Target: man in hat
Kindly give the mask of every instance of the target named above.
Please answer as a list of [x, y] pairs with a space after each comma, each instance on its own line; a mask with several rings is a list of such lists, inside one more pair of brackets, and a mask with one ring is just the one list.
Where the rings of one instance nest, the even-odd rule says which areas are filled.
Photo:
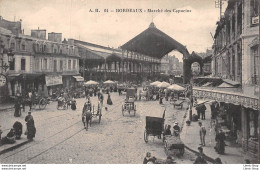
[[204, 159], [204, 155], [205, 156], [203, 152], [203, 148], [202, 147], [198, 147], [199, 154], [198, 152], [197, 157], [194, 163], [195, 164], [207, 164], [206, 160]]
[[178, 136], [180, 132], [180, 128], [177, 121], [176, 123], [175, 121], [173, 128], [173, 134], [174, 132], [175, 136]]
[[199, 122], [200, 129], [199, 134], [200, 132], [200, 138], [201, 144], [199, 144], [205, 146], [205, 141], [206, 129], [203, 125], [202, 127], [202, 122]]
[[155, 163], [156, 158], [151, 156], [151, 154], [152, 153], [148, 152], [147, 151], [146, 156], [143, 161], [143, 164]]
[[201, 105], [200, 110], [202, 118], [200, 119], [205, 120], [205, 115], [206, 107], [204, 103], [202, 104]]

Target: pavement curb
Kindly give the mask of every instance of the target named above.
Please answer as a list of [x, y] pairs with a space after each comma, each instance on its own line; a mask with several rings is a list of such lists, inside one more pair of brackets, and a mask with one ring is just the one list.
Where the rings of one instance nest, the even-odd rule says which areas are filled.
[[[204, 154], [204, 158], [208, 161], [214, 164], [215, 163], [215, 159], [212, 158]], [[189, 147], [184, 143], [185, 148], [192, 152], [196, 154], [196, 155], [200, 153], [199, 152], [195, 150], [190, 147]], [[189, 110], [187, 110], [185, 114], [185, 117], [183, 123], [183, 127], [184, 125], [187, 126], [184, 122], [186, 122], [187, 121], [189, 116], [186, 116], [189, 114]]]
[[14, 109], [14, 107], [7, 107], [9, 108], [0, 109], [0, 111], [4, 111], [12, 109]]
[[32, 141], [27, 140], [23, 142], [18, 144], [5, 149], [1, 151], [0, 150], [0, 155], [1, 155], [7, 152], [11, 151], [24, 145], [31, 142]]

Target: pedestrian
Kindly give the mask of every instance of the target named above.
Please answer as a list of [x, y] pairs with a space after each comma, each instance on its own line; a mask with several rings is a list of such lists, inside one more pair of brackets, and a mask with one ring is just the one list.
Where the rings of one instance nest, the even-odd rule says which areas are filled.
[[199, 124], [200, 128], [199, 132], [200, 134], [200, 138], [201, 144], [199, 145], [205, 146], [205, 141], [206, 129], [203, 125], [202, 127], [202, 122], [197, 123]]
[[22, 133], [22, 128], [23, 126], [21, 122], [17, 121], [13, 124], [13, 127], [15, 131], [15, 137], [18, 141], [21, 137]]
[[216, 137], [215, 138], [216, 142], [217, 142], [215, 147], [213, 148], [215, 149], [217, 153], [222, 154], [224, 154], [225, 150], [225, 140], [224, 142], [225, 138], [226, 138], [224, 133], [222, 129], [220, 129], [219, 132], [216, 133]]
[[164, 163], [169, 164], [176, 164], [176, 163], [172, 157], [171, 156], [167, 156], [166, 162]]
[[15, 131], [12, 127], [11, 129], [8, 133], [1, 141], [2, 145], [5, 144], [11, 144], [15, 143]]
[[203, 103], [200, 108], [200, 110], [202, 118], [200, 119], [205, 120], [205, 115], [206, 107], [204, 103]]
[[222, 162], [220, 158], [217, 158], [213, 161], [215, 161], [214, 164], [222, 164]]
[[201, 106], [200, 105], [196, 105], [196, 109], [198, 117], [198, 119], [200, 119], [201, 111]]
[[30, 90], [28, 93], [28, 99], [29, 111], [31, 111], [32, 105], [33, 96], [33, 92]]
[[203, 152], [203, 148], [202, 147], [198, 147], [199, 154], [198, 152], [197, 157], [194, 163], [195, 164], [207, 164], [207, 163], [204, 157], [205, 157], [204, 153]]
[[151, 154], [152, 153], [148, 152], [147, 151], [146, 156], [143, 161], [143, 164], [146, 164], [155, 163], [156, 158], [151, 156]]
[[17, 96], [15, 100], [15, 106], [14, 104], [15, 109], [14, 114], [15, 117], [20, 117], [21, 115], [21, 106], [20, 108], [21, 104], [21, 101], [19, 100], [21, 100], [19, 96]]
[[26, 115], [25, 120], [27, 128], [26, 133], [28, 141], [29, 140], [33, 140], [34, 136], [35, 138], [36, 130], [33, 117], [31, 114], [31, 113], [29, 110], [27, 117]]
[[167, 129], [165, 130], [165, 134], [163, 135], [171, 135], [171, 129], [170, 131], [171, 127], [170, 125], [167, 125]]
[[72, 98], [71, 103], [71, 108], [72, 110], [76, 110], [76, 106], [77, 104], [75, 98]]
[[110, 94], [108, 94], [107, 103], [109, 105], [113, 105], [113, 102], [112, 102]]
[[180, 128], [177, 121], [176, 123], [175, 121], [173, 128], [173, 132], [175, 136], [179, 136], [180, 132]]

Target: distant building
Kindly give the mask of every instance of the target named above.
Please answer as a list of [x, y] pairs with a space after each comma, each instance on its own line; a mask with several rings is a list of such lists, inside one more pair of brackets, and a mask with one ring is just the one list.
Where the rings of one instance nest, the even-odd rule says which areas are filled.
[[31, 30], [31, 37], [38, 38], [39, 39], [46, 40], [46, 30], [45, 29], [41, 29], [40, 31], [39, 26], [37, 30]]
[[9, 21], [2, 18], [4, 17], [0, 16], [0, 27], [6, 29], [6, 30], [10, 30], [12, 33], [13, 34], [17, 35], [21, 33], [22, 33], [21, 25], [22, 21], [23, 20], [17, 21]]
[[170, 63], [169, 56], [167, 55], [165, 56], [161, 59], [161, 73], [168, 74], [170, 70]]

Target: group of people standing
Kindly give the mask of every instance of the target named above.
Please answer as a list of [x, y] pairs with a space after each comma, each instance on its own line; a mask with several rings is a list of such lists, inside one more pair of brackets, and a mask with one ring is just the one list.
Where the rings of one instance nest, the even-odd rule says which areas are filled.
[[[1, 138], [1, 136], [3, 132], [0, 125], [0, 145], [8, 144], [12, 144], [16, 142], [14, 141], [21, 139], [21, 138], [23, 131], [23, 126], [21, 122], [20, 121], [16, 121], [13, 125], [13, 126], [10, 130], [5, 137]], [[36, 133], [36, 129], [33, 117], [31, 114], [30, 110], [25, 118], [26, 125], [26, 129], [24, 134], [26, 135], [28, 140], [33, 140], [33, 137], [34, 139]]]

